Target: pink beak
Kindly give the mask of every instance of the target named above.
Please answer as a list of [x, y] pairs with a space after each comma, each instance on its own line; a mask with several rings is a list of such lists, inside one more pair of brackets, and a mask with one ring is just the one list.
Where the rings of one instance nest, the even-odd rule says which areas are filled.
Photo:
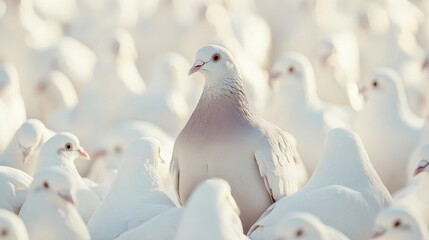
[[427, 166], [429, 166], [429, 162], [428, 162], [424, 160], [422, 160], [419, 164], [419, 165], [416, 169], [414, 173], [414, 177], [415, 176], [422, 172], [426, 169]]
[[188, 75], [190, 75], [200, 70], [201, 67], [204, 66], [205, 63], [202, 61], [198, 60], [197, 59], [190, 70], [189, 69]]
[[79, 157], [85, 159], [90, 160], [90, 156], [89, 155], [83, 148], [84, 147], [79, 147], [77, 151], [79, 152]]
[[374, 239], [384, 235], [385, 233], [385, 231], [378, 231], [376, 232], [375, 232], [371, 239]]
[[72, 203], [70, 204], [75, 205], [75, 201], [72, 195], [70, 194], [68, 194], [58, 193], [59, 196], [67, 202]]
[[367, 87], [366, 86], [362, 86], [364, 87], [359, 88], [359, 92], [358, 90], [359, 94], [362, 94], [366, 92], [367, 91]]
[[93, 159], [97, 159], [103, 157], [107, 155], [107, 152], [104, 150], [100, 150], [98, 151], [93, 154]]
[[429, 58], [427, 61], [426, 59], [423, 63], [421, 67], [423, 71], [424, 70], [427, 69], [429, 66]]

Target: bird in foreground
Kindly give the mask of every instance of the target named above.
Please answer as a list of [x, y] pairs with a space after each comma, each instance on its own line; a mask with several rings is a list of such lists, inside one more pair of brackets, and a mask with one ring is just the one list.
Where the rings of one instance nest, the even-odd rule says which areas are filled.
[[281, 240], [349, 240], [349, 238], [339, 231], [329, 226], [324, 224], [320, 219], [313, 215], [305, 212], [293, 212], [288, 214], [281, 220], [276, 224], [276, 239]]
[[373, 74], [370, 82], [366, 83], [360, 90], [365, 99], [365, 104], [362, 110], [356, 114], [354, 121], [353, 128], [360, 136], [364, 144], [372, 163], [386, 186], [390, 192], [396, 191], [406, 184], [406, 175], [403, 171], [407, 168], [407, 162], [411, 154], [413, 149], [418, 143], [423, 124], [423, 120], [414, 115], [407, 104], [404, 89], [402, 85], [400, 76], [392, 70], [388, 69], [380, 69]]
[[175, 141], [172, 161], [170, 167], [173, 179], [173, 185], [178, 195], [179, 202], [184, 205], [195, 187], [201, 182], [210, 178], [222, 178], [231, 184], [232, 194], [242, 212], [240, 217], [242, 221], [245, 232], [271, 204], [284, 196], [291, 194], [297, 190], [297, 175], [294, 163], [294, 152], [287, 135], [279, 128], [257, 116], [249, 106], [243, 87], [243, 81], [234, 59], [227, 49], [214, 45], [208, 45], [201, 48], [196, 55], [196, 59], [189, 73], [201, 72], [205, 78], [205, 86], [199, 102], [187, 123]]
[[230, 186], [225, 180], [219, 179], [209, 179], [199, 184], [194, 190], [184, 208], [178, 229], [176, 240], [196, 240], [201, 239], [212, 240], [249, 239], [243, 232], [241, 222], [239, 218], [240, 211], [234, 199], [231, 194], [231, 190]]
[[423, 219], [417, 214], [412, 210], [403, 206], [392, 206], [387, 208], [380, 212], [375, 221], [375, 228], [374, 233], [371, 239], [382, 240], [424, 240], [429, 239], [429, 233]]
[[124, 232], [136, 227], [162, 213], [176, 207], [176, 206], [163, 190], [162, 179], [160, 173], [160, 169], [163, 162], [160, 155], [160, 142], [152, 138], [140, 138], [130, 144], [122, 159], [122, 163], [108, 193], [89, 221], [88, 226], [92, 240], [114, 239]]
[[26, 198], [27, 192], [33, 180], [33, 178], [24, 172], [18, 169], [5, 166], [0, 166], [0, 208], [9, 210], [13, 212], [18, 213], [24, 203]]
[[49, 139], [42, 147], [39, 155], [39, 159], [36, 168], [36, 174], [41, 171], [48, 168], [55, 167], [61, 168], [73, 181], [77, 190], [77, 198], [80, 204], [77, 205], [78, 210], [85, 222], [87, 222], [101, 201], [101, 197], [87, 185], [79, 174], [73, 162], [78, 158], [90, 159], [90, 155], [80, 145], [79, 139], [74, 135], [70, 133], [58, 133]]
[[27, 227], [31, 239], [50, 240], [62, 239], [69, 240], [79, 240], [90, 239], [89, 233], [84, 222], [76, 209], [75, 185], [72, 179], [62, 170], [58, 168], [51, 168], [40, 171], [36, 173], [34, 182], [32, 184], [26, 200], [19, 214]]
[[285, 214], [295, 211], [302, 211], [310, 213], [320, 218], [323, 223], [339, 230], [351, 239], [368, 239], [372, 232], [372, 224], [379, 210], [391, 204], [392, 200], [389, 193], [369, 161], [368, 156], [358, 135], [346, 129], [337, 128], [330, 131], [327, 136], [325, 151], [315, 171], [309, 181], [301, 190], [290, 196], [285, 197], [273, 204], [260, 218], [249, 231], [248, 236], [253, 240], [274, 239], [275, 226]]
[[415, 175], [413, 179], [409, 182], [407, 186], [397, 192], [393, 196], [394, 201], [393, 205], [398, 206], [405, 206], [415, 211], [424, 221], [427, 227], [429, 224], [429, 207], [427, 203], [429, 202], [429, 195], [428, 191], [429, 187], [429, 145], [425, 145], [422, 149], [420, 154], [421, 160], [415, 168]]
[[0, 239], [5, 240], [29, 240], [29, 238], [27, 230], [22, 220], [15, 214], [9, 211], [2, 209], [0, 209]]
[[32, 176], [34, 173], [37, 162], [38, 157], [41, 147], [48, 139], [54, 135], [54, 133], [45, 127], [45, 125], [40, 121], [36, 119], [27, 119], [16, 132], [14, 137], [11, 141], [6, 149], [0, 156], [0, 165], [8, 166], [19, 169], [23, 171]]

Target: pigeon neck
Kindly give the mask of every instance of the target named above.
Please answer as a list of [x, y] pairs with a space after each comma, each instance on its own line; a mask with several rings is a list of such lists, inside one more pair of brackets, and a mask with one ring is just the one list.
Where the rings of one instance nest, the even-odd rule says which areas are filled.
[[136, 164], [130, 164], [124, 163], [119, 169], [117, 177], [115, 181], [128, 183], [133, 182], [138, 183], [138, 188], [148, 189], [155, 190], [159, 190], [159, 191], [163, 190], [163, 186], [159, 172], [160, 166], [157, 164], [150, 163], [151, 160], [149, 158], [142, 161], [136, 166]]
[[242, 123], [252, 121], [253, 114], [249, 107], [246, 95], [244, 93], [242, 81], [239, 77], [232, 78], [227, 76], [224, 80], [213, 83], [213, 80], [208, 83], [206, 82], [203, 92], [197, 105], [188, 122], [187, 126], [191, 128], [196, 128], [200, 127], [204, 129], [213, 129], [217, 131], [224, 129], [231, 129], [238, 127]]

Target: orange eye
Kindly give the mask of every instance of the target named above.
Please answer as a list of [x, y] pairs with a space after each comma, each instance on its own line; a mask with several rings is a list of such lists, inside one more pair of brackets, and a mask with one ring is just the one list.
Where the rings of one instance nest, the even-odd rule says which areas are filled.
[[221, 59], [221, 56], [217, 53], [216, 53], [212, 55], [211, 60], [216, 63], [217, 61], [218, 63]]

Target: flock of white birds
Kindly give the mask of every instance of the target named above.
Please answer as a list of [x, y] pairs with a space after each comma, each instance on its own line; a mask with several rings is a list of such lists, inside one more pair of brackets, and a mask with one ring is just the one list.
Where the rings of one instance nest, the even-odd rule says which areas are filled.
[[429, 0], [41, 0], [0, 0], [0, 240], [245, 240], [367, 240], [429, 240], [429, 82]]

